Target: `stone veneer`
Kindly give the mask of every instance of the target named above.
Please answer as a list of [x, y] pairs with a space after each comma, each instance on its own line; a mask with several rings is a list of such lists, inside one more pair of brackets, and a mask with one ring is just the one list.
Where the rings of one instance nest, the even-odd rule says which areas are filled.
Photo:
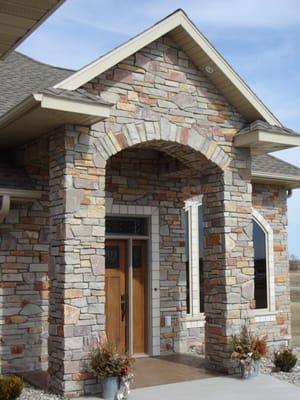
[[[107, 146], [107, 136], [100, 135], [95, 131], [69, 126], [63, 131], [54, 132], [50, 140], [50, 219], [52, 239], [51, 248], [51, 260], [50, 331], [49, 364], [51, 375], [51, 389], [69, 396], [96, 390], [95, 384], [86, 370], [89, 350], [104, 327], [104, 193], [105, 159], [119, 152], [120, 142], [111, 140], [111, 147]], [[251, 231], [251, 190], [248, 153], [239, 152], [229, 168], [228, 158], [213, 140], [206, 138], [193, 129], [187, 130], [182, 136], [182, 128], [172, 125], [162, 120], [161, 124], [148, 123], [126, 126], [127, 142], [138, 144], [146, 143], [142, 139], [152, 135], [151, 147], [158, 145], [159, 149], [175, 155], [193, 168], [201, 163], [204, 168], [202, 177], [205, 228], [206, 328], [206, 354], [211, 365], [218, 369], [228, 371], [230, 361], [228, 341], [232, 333], [237, 332], [243, 320], [249, 318], [250, 304], [253, 297], [253, 268]], [[166, 296], [168, 307], [174, 307], [176, 314], [181, 312], [180, 285], [167, 284], [162, 298]], [[168, 249], [166, 270], [173, 269], [178, 261], [179, 271], [182, 257], [179, 246], [174, 255], [172, 248]], [[164, 338], [169, 340], [175, 337], [177, 318], [174, 319], [171, 333], [162, 331]], [[171, 230], [169, 239], [174, 247], [180, 245], [180, 237]], [[213, 158], [215, 162], [207, 161], [205, 167], [201, 153]], [[174, 135], [172, 145], [165, 139], [172, 130]], [[174, 222], [179, 214], [177, 210], [171, 217]], [[161, 273], [165, 267], [162, 256]], [[219, 168], [212, 166], [219, 162]], [[178, 281], [178, 273], [173, 276]], [[127, 147], [122, 140], [123, 149]], [[196, 149], [200, 154], [196, 158]], [[164, 288], [163, 280], [160, 288]], [[232, 165], [238, 164], [238, 169]]]
[[273, 248], [270, 250], [273, 251], [274, 267], [274, 282], [275, 288], [273, 295], [275, 298], [275, 310], [266, 313], [262, 312], [261, 315], [257, 314], [256, 319], [256, 328], [264, 335], [266, 335], [270, 343], [277, 347], [283, 344], [287, 345], [291, 337], [290, 295], [289, 282], [289, 269], [287, 241], [287, 194], [285, 188], [268, 185], [253, 184], [253, 206], [263, 217], [269, 224], [273, 232]]
[[16, 162], [26, 170], [37, 190], [42, 190], [42, 199], [31, 202], [13, 203], [10, 212], [5, 221], [0, 227], [0, 336], [1, 340], [0, 351], [0, 373], [5, 373], [28, 370], [47, 370], [48, 362], [47, 342], [48, 336], [48, 308], [49, 286], [48, 272], [49, 252], [48, 209], [48, 148], [47, 139], [19, 148], [16, 154]]
[[[159, 215], [159, 291], [160, 295], [159, 314], [161, 321], [159, 348], [154, 354], [164, 353], [176, 350], [177, 344], [184, 338], [186, 334], [179, 322], [186, 312], [186, 269], [183, 257], [185, 247], [184, 238], [184, 231], [182, 213], [185, 199], [202, 191], [200, 180], [194, 178], [193, 185], [190, 178], [176, 177], [176, 171], [169, 171], [175, 162], [173, 158], [157, 150], [140, 148], [125, 150], [115, 155], [108, 161], [106, 169], [106, 201], [112, 205], [107, 208], [107, 214], [124, 215], [124, 205], [128, 206], [130, 211], [133, 207], [157, 207]], [[164, 327], [164, 318], [167, 314], [172, 317], [173, 322], [171, 327]], [[150, 263], [149, 268], [153, 268]]]
[[[51, 281], [49, 321], [49, 366], [51, 390], [69, 397], [96, 392], [101, 389], [88, 370], [89, 351], [105, 328], [104, 248], [105, 234], [105, 202], [132, 203], [159, 207], [160, 219], [160, 316], [172, 314], [172, 327], [160, 327], [162, 352], [177, 349], [190, 338], [201, 339], [205, 328], [205, 351], [211, 366], [223, 371], [232, 372], [228, 343], [231, 334], [237, 332], [244, 321], [256, 322], [253, 310], [253, 279], [252, 202], [270, 220], [269, 208], [270, 198], [278, 208], [274, 213], [274, 249], [282, 238], [278, 228], [286, 228], [285, 222], [280, 222], [280, 215], [286, 213], [284, 192], [257, 186], [253, 199], [250, 178], [250, 155], [248, 151], [235, 149], [232, 145], [233, 136], [246, 122], [226, 101], [203, 73], [195, 68], [188, 57], [165, 36], [85, 85], [85, 89], [113, 103], [111, 117], [93, 127], [66, 126], [50, 134], [49, 155], [49, 213], [51, 238], [49, 277]], [[184, 245], [180, 210], [185, 199], [194, 194], [203, 194], [205, 233], [205, 301], [206, 323], [203, 329], [203, 320], [185, 317], [185, 271], [182, 257]], [[272, 340], [287, 332], [289, 318], [286, 273], [287, 255], [284, 248], [277, 247], [275, 259], [279, 266], [276, 276], [276, 307], [283, 308], [276, 318], [280, 328], [274, 327]], [[26, 239], [31, 250], [40, 245], [41, 235]], [[20, 281], [24, 283], [31, 264], [36, 264], [35, 258], [20, 262], [27, 267]], [[179, 159], [180, 177], [164, 174], [173, 171], [174, 159]], [[157, 156], [157, 150], [167, 155], [152, 165], [150, 160]], [[5, 262], [12, 262], [14, 248], [5, 253]], [[27, 353], [21, 356], [25, 366], [30, 365]], [[24, 213], [31, 218], [35, 215], [29, 206]], [[4, 299], [7, 303], [15, 293], [12, 289]], [[15, 325], [16, 329], [22, 329], [24, 321], [18, 320]], [[45, 219], [39, 226], [38, 231], [49, 226]], [[10, 370], [18, 369], [18, 361], [12, 361]], [[20, 238], [28, 231], [18, 226]], [[258, 325], [265, 330], [268, 324], [260, 321]], [[34, 297], [36, 305], [41, 306], [39, 297]], [[153, 171], [160, 167], [155, 181]], [[126, 169], [126, 165], [134, 165], [135, 170]], [[42, 354], [45, 354], [45, 342], [42, 342]], [[124, 156], [127, 163], [121, 163]], [[15, 274], [16, 281], [21, 278]]]

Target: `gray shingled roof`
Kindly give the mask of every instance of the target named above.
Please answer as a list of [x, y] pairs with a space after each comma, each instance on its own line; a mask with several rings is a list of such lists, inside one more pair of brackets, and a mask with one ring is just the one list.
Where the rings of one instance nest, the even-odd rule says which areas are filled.
[[264, 121], [258, 120], [256, 120], [248, 125], [239, 132], [240, 133], [245, 134], [243, 133], [248, 133], [257, 130], [265, 130], [272, 133], [276, 133], [292, 135], [297, 135], [297, 133], [291, 129], [284, 127], [280, 127], [271, 125]]
[[46, 88], [52, 86], [71, 75], [74, 71], [56, 67], [41, 63], [17, 52], [13, 52], [4, 59], [6, 60], [0, 60], [0, 116], [4, 114], [22, 101], [31, 94]]
[[300, 168], [297, 167], [282, 160], [268, 154], [263, 155], [254, 156], [252, 160], [252, 172], [269, 173], [279, 175], [289, 175], [294, 176], [300, 178]]
[[98, 96], [92, 94], [80, 88], [72, 91], [68, 90], [61, 89], [49, 87], [43, 90], [39, 91], [39, 93], [52, 95], [52, 96], [74, 100], [80, 101], [84, 100], [85, 102], [94, 103], [92, 104], [98, 103], [112, 106], [113, 104], [105, 100]]

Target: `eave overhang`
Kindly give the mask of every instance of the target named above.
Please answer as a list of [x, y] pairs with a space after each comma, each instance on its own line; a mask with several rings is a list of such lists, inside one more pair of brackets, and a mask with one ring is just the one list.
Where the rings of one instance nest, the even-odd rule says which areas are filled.
[[16, 0], [12, 1], [4, 0], [0, 0], [0, 59], [3, 59], [20, 44], [35, 30], [59, 7], [63, 4], [65, 0], [44, 0], [32, 1]]
[[300, 146], [300, 135], [296, 134], [276, 133], [258, 129], [256, 130], [237, 134], [234, 138], [234, 143], [235, 147], [244, 148], [250, 148], [252, 155], [259, 155], [287, 149]]
[[53, 130], [64, 124], [75, 124], [85, 126], [90, 126], [100, 121], [105, 118], [109, 117], [111, 105], [107, 103], [106, 104], [83, 100], [72, 99], [64, 97], [60, 97], [45, 93], [37, 93], [28, 97], [21, 103], [0, 118], [0, 147], [5, 148], [22, 143], [40, 136]]
[[254, 171], [252, 171], [251, 178], [252, 183], [256, 183], [269, 184], [274, 185], [281, 186], [288, 189], [295, 189], [300, 188], [300, 176], [289, 175], [281, 174], [269, 173]]

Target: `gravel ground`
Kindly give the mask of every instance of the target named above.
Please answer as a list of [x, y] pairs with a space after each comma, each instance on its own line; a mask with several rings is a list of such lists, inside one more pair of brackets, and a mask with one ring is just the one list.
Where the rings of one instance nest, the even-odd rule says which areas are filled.
[[296, 348], [294, 348], [294, 352], [297, 356], [298, 357], [298, 361], [296, 365], [291, 372], [285, 373], [287, 372], [273, 372], [274, 365], [272, 361], [272, 358], [266, 358], [262, 359], [260, 370], [261, 373], [266, 374], [272, 375], [278, 379], [300, 386], [300, 347]]
[[62, 398], [58, 396], [51, 394], [35, 388], [25, 383], [25, 387], [23, 390], [21, 395], [18, 400], [62, 400]]

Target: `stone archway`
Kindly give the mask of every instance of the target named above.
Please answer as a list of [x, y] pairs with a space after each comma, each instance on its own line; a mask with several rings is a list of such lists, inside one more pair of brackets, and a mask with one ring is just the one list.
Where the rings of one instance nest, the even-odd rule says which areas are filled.
[[206, 136], [202, 133], [203, 129], [198, 129], [197, 124], [190, 128], [182, 127], [170, 122], [166, 118], [161, 118], [160, 122], [146, 122], [142, 121], [135, 123], [124, 124], [120, 132], [113, 133], [111, 130], [96, 139], [95, 145], [101, 152], [102, 156], [105, 161], [118, 152], [130, 147], [145, 143], [150, 143], [156, 141], [161, 141], [175, 143], [188, 147], [198, 152], [208, 160], [212, 162], [223, 171], [227, 168], [231, 160], [230, 158], [216, 141]]
[[105, 257], [104, 251], [105, 235], [105, 185], [106, 163], [109, 158], [124, 149], [147, 145], [151, 146], [163, 144], [166, 151], [176, 150], [176, 155], [184, 161], [188, 161], [180, 153], [183, 149], [192, 150], [194, 156], [207, 160], [214, 166], [207, 177], [203, 203], [205, 211], [205, 248], [207, 291], [205, 295], [206, 310], [206, 355], [212, 366], [220, 370], [230, 371], [230, 353], [228, 343], [232, 334], [237, 332], [243, 320], [248, 317], [252, 296], [242, 290], [242, 285], [253, 279], [252, 233], [249, 229], [252, 219], [249, 156], [245, 151], [234, 150], [229, 154], [214, 140], [204, 135], [202, 130], [195, 125], [189, 129], [169, 122], [163, 118], [158, 122], [138, 122], [124, 125], [117, 131], [96, 132], [85, 127], [67, 126], [53, 133], [50, 138], [50, 182], [51, 270], [49, 364], [51, 390], [67, 396], [78, 396], [83, 393], [94, 392], [96, 383], [85, 369], [91, 346], [97, 339], [99, 333], [105, 330], [105, 296], [104, 279]]

